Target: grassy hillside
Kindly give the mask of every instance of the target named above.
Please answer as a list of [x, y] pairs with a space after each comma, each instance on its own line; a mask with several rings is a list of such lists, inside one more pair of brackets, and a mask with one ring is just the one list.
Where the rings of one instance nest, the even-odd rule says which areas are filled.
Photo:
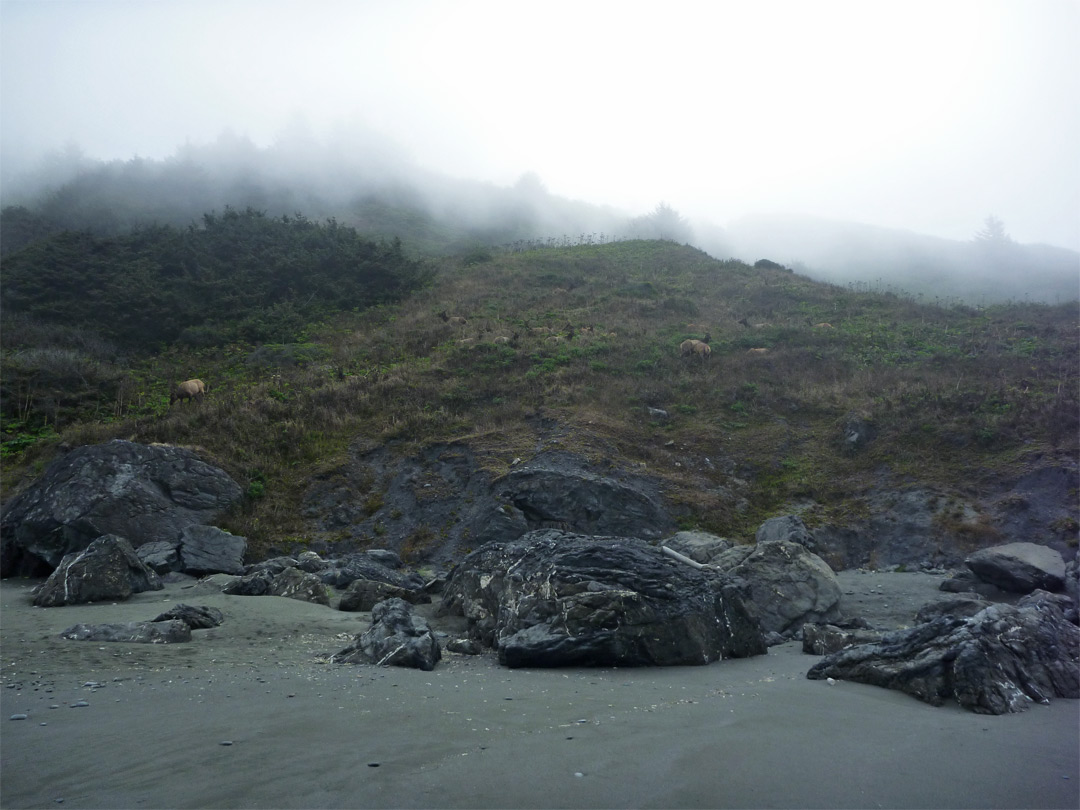
[[[234, 342], [201, 348], [176, 342], [157, 354], [118, 350], [84, 330], [22, 317], [16, 330], [4, 328], [5, 357], [73, 368], [37, 376], [35, 399], [14, 388], [5, 370], [3, 491], [10, 493], [36, 475], [61, 446], [123, 438], [195, 446], [245, 485], [249, 497], [227, 524], [263, 551], [312, 539], [312, 525], [299, 509], [302, 495], [313, 476], [331, 475], [347, 460], [349, 446], [389, 443], [403, 455], [435, 442], [466, 442], [494, 475], [553, 446], [578, 452], [598, 464], [641, 469], [663, 479], [667, 497], [682, 508], [684, 524], [743, 538], [776, 511], [813, 499], [823, 518], [842, 517], [853, 496], [883, 476], [958, 490], [1019, 473], [1033, 458], [1078, 451], [1078, 306], [1012, 305], [981, 310], [924, 305], [892, 294], [858, 293], [806, 279], [787, 271], [716, 261], [700, 251], [668, 242], [629, 241], [516, 252], [484, 252], [430, 263], [431, 283], [399, 303], [330, 312], [304, 328], [304, 342]], [[196, 376], [211, 384], [203, 404], [168, 406], [170, 383]], [[843, 427], [854, 415], [873, 425], [877, 437], [857, 453], [844, 447]], [[707, 362], [680, 356], [680, 341], [710, 334], [713, 355]]]

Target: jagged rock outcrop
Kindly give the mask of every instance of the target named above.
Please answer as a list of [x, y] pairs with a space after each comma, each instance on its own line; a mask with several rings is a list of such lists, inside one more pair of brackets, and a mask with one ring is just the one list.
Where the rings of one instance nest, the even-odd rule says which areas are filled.
[[0, 523], [0, 576], [44, 576], [57, 567], [66, 554], [83, 551], [95, 538], [112, 533], [126, 538], [134, 548], [151, 541], [178, 540], [184, 527], [210, 523], [222, 512], [241, 498], [240, 487], [223, 471], [201, 460], [194, 452], [176, 447], [140, 444], [115, 439], [107, 443], [77, 448], [54, 460], [35, 484], [6, 503]]
[[1038, 544], [1019, 542], [983, 549], [970, 556], [966, 561], [968, 568], [982, 581], [1006, 591], [1027, 594], [1039, 589], [1051, 591], [1061, 591], [1065, 583], [1066, 568], [1064, 560], [1058, 551]]
[[807, 623], [827, 623], [839, 620], [842, 592], [835, 573], [822, 559], [802, 545], [784, 540], [770, 540], [751, 546], [736, 546], [713, 559], [712, 565], [737, 579], [744, 597], [752, 604], [765, 633], [773, 632], [786, 636], [794, 635]]
[[59, 636], [64, 639], [80, 641], [164, 644], [189, 642], [192, 638], [191, 627], [183, 620], [173, 620], [90, 625], [86, 624], [78, 624], [63, 631]]
[[34, 605], [41, 607], [47, 607], [103, 601], [125, 601], [134, 593], [150, 590], [159, 590], [164, 587], [160, 577], [140, 560], [129, 542], [125, 538], [107, 535], [94, 539], [84, 551], [67, 555], [35, 594]]
[[812, 530], [817, 553], [836, 570], [864, 567], [881, 568], [903, 564], [909, 566], [926, 564], [936, 568], [955, 568], [961, 566], [972, 547], [998, 545], [1006, 538], [1018, 538], [1055, 549], [1068, 559], [1076, 545], [1076, 494], [1080, 479], [1076, 463], [1055, 460], [1045, 466], [1026, 472], [1015, 480], [986, 485], [978, 496], [881, 477], [864, 492], [849, 501], [846, 520], [818, 525]]
[[507, 666], [617, 666], [703, 664], [723, 658], [757, 655], [766, 651], [760, 626], [738, 592], [723, 575], [673, 560], [656, 547], [636, 538], [591, 537], [554, 530], [539, 530], [510, 543], [491, 543], [471, 553], [454, 569], [444, 591], [441, 612], [465, 615], [470, 637], [498, 651], [500, 662]]
[[414, 560], [448, 563], [489, 542], [509, 542], [534, 529], [555, 528], [590, 534], [631, 535], [655, 540], [675, 530], [675, 521], [666, 508], [658, 481], [640, 473], [594, 465], [576, 454], [563, 451], [546, 451], [499, 477], [483, 466], [466, 444], [430, 446], [412, 457], [398, 458], [386, 447], [358, 448], [355, 457], [340, 469], [314, 480], [305, 499], [304, 511], [323, 531], [369, 537], [378, 531], [380, 542]]
[[888, 633], [877, 643], [852, 647], [833, 654], [812, 666], [807, 676], [811, 679], [845, 679], [902, 691], [933, 705], [940, 705], [951, 698], [976, 713], [993, 714], [1022, 711], [1033, 702], [1044, 703], [1055, 697], [1080, 698], [1080, 629], [1066, 618], [1063, 606], [1065, 598], [1039, 591], [1021, 600], [1016, 606], [996, 604], [968, 618], [946, 615], [909, 629]]
[[407, 667], [430, 672], [441, 658], [441, 649], [437, 639], [424, 618], [415, 615], [410, 604], [401, 599], [393, 598], [376, 604], [372, 610], [372, 624], [368, 630], [356, 636], [353, 643], [333, 657], [334, 663], [358, 663]]
[[361, 579], [354, 580], [342, 594], [338, 606], [340, 611], [359, 612], [371, 611], [377, 603], [393, 598], [399, 598], [411, 604], [430, 604], [432, 600], [429, 594], [421, 590], [408, 589], [382, 582]]

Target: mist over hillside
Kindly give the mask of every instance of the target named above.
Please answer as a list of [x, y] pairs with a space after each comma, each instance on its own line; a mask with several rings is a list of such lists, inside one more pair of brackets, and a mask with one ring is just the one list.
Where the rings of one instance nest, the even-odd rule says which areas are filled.
[[144, 224], [166, 224], [181, 227], [200, 221], [204, 213], [253, 208], [273, 217], [301, 214], [315, 220], [334, 218], [370, 237], [401, 238], [412, 252], [427, 255], [453, 253], [478, 243], [493, 244], [571, 234], [629, 235], [633, 228], [626, 213], [550, 195], [536, 175], [525, 174], [509, 187], [456, 178], [420, 168], [403, 157], [393, 145], [369, 135], [324, 144], [299, 134], [262, 149], [247, 139], [226, 133], [209, 145], [186, 145], [165, 160], [94, 161], [75, 147], [49, 157], [35, 169], [12, 178], [3, 185], [3, 206], [20, 206], [35, 216], [35, 231], [6, 230], [2, 244], [5, 255], [25, 245], [36, 231], [85, 230], [100, 236], [118, 235]]
[[187, 226], [200, 223], [205, 213], [252, 209], [274, 217], [301, 215], [316, 221], [335, 220], [369, 238], [401, 240], [411, 256], [461, 254], [478, 247], [596, 243], [629, 238], [659, 238], [693, 245], [720, 259], [772, 259], [816, 280], [920, 296], [929, 301], [983, 305], [1013, 300], [1058, 303], [1080, 297], [1080, 253], [1047, 245], [1020, 245], [1003, 234], [1002, 239], [957, 241], [894, 229], [799, 215], [744, 215], [725, 226], [687, 219], [663, 200], [644, 216], [551, 194], [536, 173], [525, 173], [510, 187], [457, 178], [417, 166], [392, 143], [369, 132], [356, 131], [329, 141], [318, 141], [300, 127], [264, 148], [227, 131], [211, 144], [186, 144], [165, 160], [94, 161], [73, 146], [42, 161], [35, 169], [8, 178], [3, 187], [0, 250], [5, 257], [47, 234], [62, 230], [86, 231], [99, 236], [121, 235], [147, 225]]
[[1049, 303], [1061, 303], [1077, 299], [1080, 294], [1080, 252], [1048, 245], [1021, 245], [1003, 235], [996, 239], [950, 240], [911, 232], [806, 216], [748, 215], [729, 224], [726, 235], [733, 254], [742, 257], [766, 255], [814, 279], [839, 284], [869, 285], [877, 289], [897, 288], [932, 299], [957, 300], [974, 305], [1026, 300]]

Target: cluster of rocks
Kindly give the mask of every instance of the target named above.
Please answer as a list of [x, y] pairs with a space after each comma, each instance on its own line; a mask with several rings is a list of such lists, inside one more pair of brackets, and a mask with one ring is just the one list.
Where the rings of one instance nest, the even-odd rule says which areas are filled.
[[[125, 599], [138, 592], [163, 588], [162, 577], [224, 573], [234, 577], [222, 590], [233, 595], [277, 595], [372, 614], [372, 624], [333, 660], [434, 668], [442, 654], [439, 636], [411, 609], [443, 591], [437, 615], [463, 617], [468, 637], [449, 641], [446, 649], [472, 653], [491, 648], [507, 667], [576, 665], [613, 666], [704, 664], [718, 659], [764, 654], [769, 646], [800, 638], [806, 652], [827, 656], [810, 670], [810, 677], [846, 678], [901, 689], [932, 703], [951, 698], [978, 712], [1016, 711], [1032, 701], [1078, 696], [1077, 562], [1044, 545], [1013, 543], [977, 552], [967, 560], [967, 571], [945, 580], [941, 588], [956, 595], [921, 609], [908, 630], [887, 632], [842, 613], [841, 589], [834, 571], [816, 551], [823, 539], [792, 514], [763, 523], [753, 545], [740, 545], [706, 533], [682, 532], [660, 539], [665, 520], [653, 494], [637, 479], [615, 481], [559, 467], [553, 460], [515, 470], [501, 482], [514, 528], [510, 539], [491, 539], [463, 558], [448, 575], [429, 580], [406, 570], [395, 552], [377, 549], [326, 560], [313, 552], [243, 565], [247, 542], [209, 524], [240, 497], [239, 486], [185, 449], [117, 442], [73, 451], [49, 468], [38, 484], [7, 503], [0, 525], [0, 559], [3, 576], [51, 574], [33, 597], [40, 607]], [[129, 625], [69, 628], [67, 638], [158, 642], [185, 640], [197, 618], [189, 607], [185, 614]], [[562, 522], [568, 510], [585, 531], [538, 526]], [[447, 476], [458, 468], [440, 456]], [[1017, 604], [997, 604], [1010, 593]], [[441, 503], [440, 489], [428, 501]]]
[[1016, 605], [994, 604], [969, 617], [945, 614], [906, 630], [883, 634], [878, 640], [841, 649], [815, 664], [808, 672], [809, 679], [844, 679], [900, 690], [936, 706], [951, 698], [976, 713], [995, 714], [1022, 711], [1033, 702], [1045, 703], [1055, 697], [1080, 698], [1080, 629], [1066, 618], [1066, 597], [1039, 591], [1020, 600]]
[[95, 539], [109, 534], [125, 538], [137, 549], [148, 543], [164, 543], [144, 553], [160, 574], [170, 570], [197, 574], [214, 570], [234, 572], [243, 553], [242, 538], [227, 543], [209, 523], [242, 498], [241, 488], [224, 471], [200, 459], [194, 452], [182, 448], [115, 440], [108, 443], [77, 448], [54, 460], [35, 484], [6, 503], [0, 521], [0, 576], [46, 576], [59, 566], [66, 555], [81, 552]]
[[[1080, 698], [1080, 618], [1077, 611], [1077, 560], [1066, 563], [1058, 551], [1031, 543], [1013, 543], [978, 551], [967, 559], [968, 570], [942, 582], [942, 590], [955, 593], [954, 597], [926, 605], [916, 613], [914, 627], [892, 632], [844, 628], [833, 625], [807, 625], [803, 630], [803, 651], [827, 656], [808, 671], [808, 679], [843, 679], [901, 690], [935, 706], [950, 698], [976, 713], [997, 714], [1022, 711], [1034, 702], [1044, 703], [1055, 697]], [[1001, 594], [1024, 594], [1014, 605], [987, 600]]]
[[70, 640], [104, 642], [151, 643], [179, 643], [192, 641], [192, 630], [219, 626], [225, 620], [222, 612], [216, 608], [205, 606], [191, 606], [180, 603], [149, 621], [122, 623], [90, 624], [77, 624], [63, 631], [59, 637]]

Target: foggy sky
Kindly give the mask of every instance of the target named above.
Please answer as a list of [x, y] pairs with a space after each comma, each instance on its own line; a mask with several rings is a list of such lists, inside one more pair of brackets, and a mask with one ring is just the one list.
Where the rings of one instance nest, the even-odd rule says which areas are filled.
[[643, 214], [663, 199], [685, 215], [722, 225], [744, 213], [804, 213], [968, 240], [993, 213], [1015, 239], [1080, 249], [1080, 7], [1078, 0], [813, 0], [668, 2], [343, 0], [0, 0], [0, 155], [5, 175], [73, 142], [94, 159], [167, 158], [185, 144], [213, 142], [226, 130], [265, 147], [297, 133], [366, 146], [350, 132], [374, 132], [418, 165], [459, 177], [510, 185], [525, 172], [535, 172], [552, 193]]

